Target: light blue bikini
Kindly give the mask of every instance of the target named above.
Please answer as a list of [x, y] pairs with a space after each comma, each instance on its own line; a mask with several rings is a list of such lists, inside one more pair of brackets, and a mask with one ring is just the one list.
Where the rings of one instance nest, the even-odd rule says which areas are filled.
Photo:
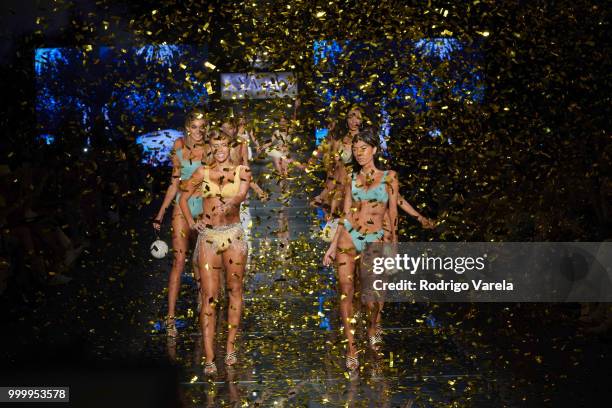
[[351, 190], [353, 201], [365, 201], [386, 203], [389, 199], [388, 194], [386, 190], [386, 185], [387, 171], [384, 171], [383, 177], [377, 186], [368, 190], [365, 190], [362, 188], [357, 187], [356, 183], [357, 179], [355, 174], [353, 173]]
[[[195, 170], [202, 165], [201, 161], [187, 160], [183, 159], [182, 148], [176, 149], [176, 154], [180, 161], [181, 165], [181, 172], [180, 179], [181, 181], [188, 180], [192, 175]], [[193, 196], [188, 199], [188, 203], [191, 214], [194, 219], [198, 217], [203, 211], [203, 200], [201, 196]], [[178, 204], [180, 197], [180, 192], [178, 192], [176, 196], [175, 202]]]
[[[389, 198], [386, 189], [387, 170], [385, 171], [381, 180], [377, 186], [366, 191], [363, 188], [357, 187], [356, 183], [357, 179], [354, 173], [352, 179], [351, 191], [352, 199], [355, 201], [363, 201], [387, 203]], [[357, 252], [362, 252], [365, 248], [367, 243], [382, 241], [384, 234], [384, 230], [381, 229], [372, 233], [364, 234], [353, 228], [353, 227], [349, 220], [345, 218], [344, 221], [344, 226], [350, 235], [353, 243]]]

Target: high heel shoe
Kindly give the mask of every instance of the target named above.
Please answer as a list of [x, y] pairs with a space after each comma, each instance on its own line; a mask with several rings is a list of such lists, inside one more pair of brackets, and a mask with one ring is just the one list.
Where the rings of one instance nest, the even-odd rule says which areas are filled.
[[214, 361], [210, 362], [204, 362], [204, 374], [208, 376], [211, 376], [217, 374], [217, 369], [216, 365]]
[[347, 354], [346, 359], [346, 366], [347, 370], [352, 372], [357, 370], [359, 366], [359, 362], [357, 356], [348, 356]]
[[234, 349], [234, 351], [227, 353], [224, 360], [226, 366], [232, 366], [236, 364], [237, 362], [237, 353]]
[[378, 351], [380, 346], [383, 343], [382, 336], [379, 334], [382, 333], [377, 330], [373, 336], [369, 336], [368, 341], [370, 346], [374, 351]]
[[166, 333], [168, 337], [175, 338], [178, 336], [178, 332], [176, 327], [176, 323], [175, 316], [166, 316], [165, 323]]

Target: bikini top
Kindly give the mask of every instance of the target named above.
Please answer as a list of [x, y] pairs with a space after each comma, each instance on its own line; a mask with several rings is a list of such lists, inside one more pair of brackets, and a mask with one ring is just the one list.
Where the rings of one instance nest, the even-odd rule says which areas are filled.
[[202, 184], [202, 197], [206, 198], [213, 197], [231, 198], [238, 194], [240, 186], [240, 172], [242, 165], [240, 165], [235, 168], [233, 182], [228, 183], [221, 186], [211, 181], [209, 175], [210, 169], [205, 167]]
[[202, 160], [195, 160], [189, 159], [185, 160], [183, 157], [183, 153], [182, 148], [176, 149], [176, 154], [180, 161], [181, 165], [181, 171], [180, 180], [188, 180], [192, 175], [195, 170], [202, 165]]
[[343, 163], [348, 164], [352, 159], [352, 150], [350, 146], [347, 150], [344, 145], [345, 144], [341, 144], [341, 146], [339, 150], [340, 158], [343, 162]]
[[250, 135], [249, 131], [245, 129], [245, 131], [237, 134], [238, 137], [243, 139], [248, 142], [250, 141]]
[[386, 187], [387, 171], [385, 171], [380, 181], [377, 186], [366, 190], [357, 186], [356, 183], [357, 180], [355, 172], [353, 174], [351, 190], [353, 201], [373, 201], [385, 203], [389, 200], [388, 193], [387, 194]]

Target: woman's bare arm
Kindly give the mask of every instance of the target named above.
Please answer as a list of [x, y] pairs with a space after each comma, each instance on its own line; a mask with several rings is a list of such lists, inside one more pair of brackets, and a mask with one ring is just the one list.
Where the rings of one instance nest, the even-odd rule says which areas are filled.
[[342, 216], [339, 221], [338, 227], [332, 241], [332, 245], [337, 245], [337, 241], [339, 237], [341, 228], [344, 228], [343, 218], [349, 215], [351, 211], [352, 204], [351, 187], [350, 183], [346, 183], [344, 190], [343, 212]]
[[179, 201], [179, 206], [188, 224], [190, 229], [193, 229], [196, 223], [193, 217], [189, 208], [188, 201], [191, 196], [195, 193], [198, 188], [200, 188], [203, 180], [205, 170], [205, 166], [199, 166], [194, 172], [191, 177], [186, 184], [186, 190], [182, 192]]
[[389, 179], [387, 186], [389, 196], [388, 209], [389, 224], [390, 232], [391, 242], [397, 242], [397, 231], [398, 223], [397, 225], [398, 215], [397, 205], [398, 201], [398, 192], [399, 184], [397, 174], [395, 171], [389, 171], [388, 177]]
[[182, 139], [177, 139], [174, 144], [172, 151], [171, 158], [173, 164], [171, 180], [166, 192], [161, 206], [155, 218], [154, 227], [158, 230], [167, 209], [170, 205], [173, 199], [175, 198], [178, 191], [181, 169], [181, 165], [176, 150], [182, 146]]
[[244, 143], [241, 143], [241, 155], [242, 163], [244, 166], [248, 166], [248, 147], [246, 142], [242, 142]]
[[261, 149], [261, 148], [257, 139], [255, 136], [255, 134], [254, 130], [250, 130], [252, 131], [248, 131], [249, 137], [252, 140], [257, 151], [260, 151]]
[[424, 228], [430, 229], [435, 227], [435, 223], [433, 221], [419, 213], [414, 207], [407, 202], [403, 196], [399, 195], [398, 202], [398, 206], [404, 211], [408, 214], [417, 219], [421, 223]]

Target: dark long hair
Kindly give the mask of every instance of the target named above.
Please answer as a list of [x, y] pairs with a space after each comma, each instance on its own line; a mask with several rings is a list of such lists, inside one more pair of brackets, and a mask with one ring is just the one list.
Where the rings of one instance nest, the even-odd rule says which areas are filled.
[[[382, 149], [380, 143], [380, 138], [378, 133], [375, 127], [371, 126], [364, 126], [360, 128], [359, 133], [352, 139], [352, 145], [360, 141], [361, 141], [369, 145], [369, 146], [376, 147], [377, 150], [373, 158], [376, 168], [383, 170], [387, 167], [383, 159], [382, 154]], [[353, 172], [357, 172], [361, 171], [362, 167], [356, 160], [352, 160]]]
[[347, 135], [349, 131], [347, 122], [349, 112], [353, 110], [358, 110], [361, 112], [362, 120], [362, 127], [374, 126], [375, 114], [365, 105], [355, 103], [350, 105], [347, 104], [343, 109], [339, 109], [339, 113], [337, 116], [337, 122], [334, 136], [336, 140], [341, 140]]

